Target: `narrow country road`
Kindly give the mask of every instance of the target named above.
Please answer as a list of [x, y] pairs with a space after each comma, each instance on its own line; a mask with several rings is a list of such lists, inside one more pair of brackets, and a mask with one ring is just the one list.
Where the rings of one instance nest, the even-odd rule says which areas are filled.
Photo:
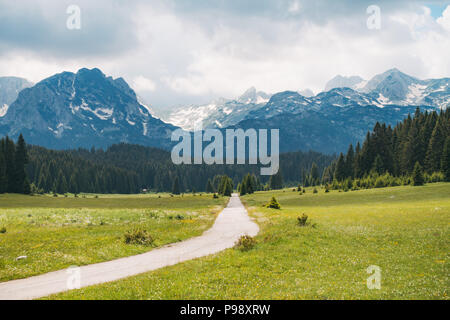
[[[227, 206], [218, 216], [212, 228], [200, 236], [139, 255], [86, 266], [80, 268], [80, 278], [81, 288], [93, 285], [112, 281], [169, 266], [185, 261], [213, 254], [232, 247], [240, 236], [245, 235], [255, 236], [259, 231], [259, 227], [249, 217], [237, 194], [233, 194]], [[69, 290], [68, 284], [71, 274], [65, 269], [59, 271], [24, 279], [0, 283], [0, 300], [21, 300], [38, 298]]]

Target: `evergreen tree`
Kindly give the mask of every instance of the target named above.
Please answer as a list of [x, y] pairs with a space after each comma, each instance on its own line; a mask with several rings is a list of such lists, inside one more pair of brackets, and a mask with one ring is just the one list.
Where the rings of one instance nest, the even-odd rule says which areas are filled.
[[[26, 177], [25, 166], [28, 162], [27, 152], [25, 142], [21, 133], [18, 139], [17, 144], [14, 161], [15, 162], [14, 169], [13, 180], [14, 178], [12, 191], [16, 193], [24, 193], [24, 187], [26, 183]], [[29, 189], [29, 186], [26, 187]], [[27, 183], [29, 184], [29, 180]]]
[[422, 170], [422, 168], [419, 162], [416, 162], [413, 172], [412, 178], [413, 180], [413, 185], [416, 186], [422, 186], [424, 183], [425, 182]]
[[428, 146], [427, 155], [427, 171], [431, 173], [433, 172], [440, 171], [441, 165], [441, 157], [443, 153], [443, 149], [446, 136], [444, 134], [443, 121], [444, 123], [443, 117], [439, 117], [439, 118], [434, 129]]
[[212, 183], [210, 179], [209, 178], [207, 184], [206, 188], [206, 192], [209, 193], [215, 193], [215, 191], [213, 187]]
[[346, 158], [345, 161], [346, 173], [346, 177], [350, 177], [353, 178], [354, 176], [354, 156], [355, 158], [354, 152], [353, 145], [351, 144], [347, 152]]
[[320, 176], [317, 164], [314, 161], [311, 168], [310, 176], [311, 178], [312, 185], [316, 185], [319, 184], [320, 178]]
[[7, 137], [5, 139], [5, 148], [4, 152], [6, 167], [6, 171], [7, 185], [6, 192], [12, 193], [16, 192], [16, 188], [15, 175], [16, 171], [15, 164], [15, 145], [13, 141]]
[[0, 150], [0, 194], [3, 193], [5, 193], [7, 190], [7, 182], [6, 169], [6, 165], [5, 158], [1, 147]]
[[335, 174], [335, 179], [340, 182], [344, 180], [345, 180], [347, 171], [344, 155], [341, 153], [339, 157], [336, 165]]
[[378, 154], [375, 159], [372, 169], [372, 170], [380, 175], [384, 174], [385, 170], [385, 168], [383, 162], [383, 161], [380, 155]]
[[29, 195], [30, 193], [31, 195], [31, 188], [32, 190], [30, 183], [28, 179], [28, 177], [25, 177], [23, 188], [23, 194]]
[[180, 195], [181, 193], [180, 187], [179, 178], [180, 177], [176, 176], [173, 183], [172, 190], [172, 194], [176, 195]]
[[[58, 174], [58, 177], [56, 185], [56, 193], [60, 194], [64, 194], [68, 192], [67, 182], [63, 173], [61, 169]], [[92, 192], [92, 190], [89, 191]]]
[[280, 169], [277, 174], [271, 176], [269, 182], [269, 188], [272, 190], [278, 190], [283, 188], [283, 179], [282, 174]]
[[450, 182], [450, 137], [449, 135], [446, 139], [444, 146], [443, 154], [441, 158], [441, 169], [444, 174], [445, 180], [445, 181]]

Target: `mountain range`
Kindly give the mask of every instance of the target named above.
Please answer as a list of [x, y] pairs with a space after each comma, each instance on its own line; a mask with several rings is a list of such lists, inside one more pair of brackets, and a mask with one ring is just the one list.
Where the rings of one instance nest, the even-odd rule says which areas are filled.
[[106, 76], [98, 69], [81, 69], [77, 73], [65, 72], [57, 74], [38, 83], [32, 87], [23, 89], [18, 95], [17, 99], [10, 105], [5, 115], [0, 118], [0, 133], [15, 137], [22, 133], [28, 143], [58, 149], [64, 149], [82, 147], [106, 147], [115, 143], [123, 142], [168, 148], [170, 144], [170, 134], [175, 127], [151, 116], [150, 112], [147, 107], [139, 102], [135, 93], [122, 78], [114, 79]]
[[[312, 150], [328, 153], [344, 152], [348, 144], [363, 140], [367, 131], [371, 130], [377, 121], [393, 125], [413, 113], [417, 107], [430, 111], [448, 108], [450, 104], [450, 78], [422, 80], [407, 75], [396, 69], [391, 69], [367, 81], [359, 77], [335, 77], [326, 86], [327, 90], [316, 95], [309, 91], [288, 91], [270, 94], [251, 88], [235, 100], [222, 98], [206, 104], [181, 107], [167, 116], [152, 114], [151, 108], [141, 102], [135, 93], [122, 78], [114, 79], [105, 75], [98, 69], [81, 69], [76, 73], [64, 72], [45, 79], [33, 86], [27, 82], [22, 82], [22, 90], [15, 84], [0, 86], [0, 99], [7, 106], [0, 116], [0, 134], [15, 137], [22, 132], [27, 142], [51, 148], [62, 149], [81, 147], [105, 147], [115, 143], [125, 142], [168, 149], [173, 144], [169, 141], [171, 132], [178, 127], [191, 131], [201, 122], [204, 128], [231, 128], [280, 129], [280, 151]], [[16, 99], [12, 102], [13, 95], [4, 92], [20, 91]]]

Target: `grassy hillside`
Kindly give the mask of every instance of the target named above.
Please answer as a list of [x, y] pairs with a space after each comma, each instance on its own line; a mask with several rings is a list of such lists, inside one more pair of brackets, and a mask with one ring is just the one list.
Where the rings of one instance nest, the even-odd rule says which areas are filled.
[[[432, 184], [422, 187], [402, 187], [367, 190], [345, 193], [334, 192], [313, 194], [310, 188], [304, 196], [290, 190], [257, 193], [243, 198], [251, 214], [261, 226], [261, 232], [256, 238], [258, 243], [252, 250], [245, 252], [233, 249], [215, 255], [110, 283], [52, 296], [57, 299], [448, 299], [449, 276], [449, 260], [450, 184]], [[368, 274], [365, 270], [372, 265], [379, 266], [382, 271], [381, 290], [368, 290], [367, 285]], [[269, 201], [272, 195], [276, 196], [283, 210], [264, 209], [263, 204]], [[296, 219], [305, 212], [316, 226], [299, 227]]]
[[[159, 246], [183, 240], [201, 234], [212, 225], [216, 215], [227, 202], [227, 198], [213, 199], [211, 195], [174, 197], [167, 195], [137, 195], [133, 196], [117, 195], [85, 195], [86, 198], [41, 196], [28, 196], [12, 195], [0, 195], [0, 281], [22, 278], [65, 268], [74, 265], [81, 266], [145, 252]], [[136, 228], [146, 229], [155, 240], [153, 246], [125, 244], [124, 234]], [[28, 256], [23, 260], [15, 260], [20, 256]], [[6, 232], [2, 233], [4, 227]]]

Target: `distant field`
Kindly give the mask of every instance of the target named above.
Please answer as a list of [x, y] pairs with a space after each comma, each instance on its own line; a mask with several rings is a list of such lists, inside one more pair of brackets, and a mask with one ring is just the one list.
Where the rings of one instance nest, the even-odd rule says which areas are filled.
[[[304, 195], [288, 190], [273, 192], [262, 192], [242, 198], [261, 228], [256, 247], [248, 252], [243, 252], [233, 249], [211, 256], [114, 282], [52, 296], [51, 299], [448, 299], [449, 280], [450, 198], [450, 184], [441, 183], [418, 187], [401, 187], [341, 193], [334, 191], [326, 194], [321, 188], [318, 194], [313, 194], [311, 188]], [[382, 269], [381, 290], [368, 290], [366, 268], [372, 265], [378, 266]], [[282, 206], [282, 210], [267, 209], [262, 207], [272, 195], [276, 196]], [[316, 226], [301, 227], [297, 226], [297, 216], [307, 214]]]
[[[27, 277], [65, 268], [74, 265], [78, 266], [106, 261], [118, 258], [142, 253], [153, 249], [153, 247], [125, 244], [123, 239], [125, 232], [136, 228], [142, 228], [148, 231], [155, 240], [155, 247], [180, 241], [201, 234], [212, 225], [217, 213], [226, 205], [227, 198], [213, 199], [211, 195], [188, 195], [173, 197], [167, 194], [157, 195], [96, 195], [85, 195], [85, 198], [42, 196], [0, 195], [0, 282]], [[23, 260], [15, 261], [18, 256], [28, 256]], [[6, 233], [1, 233], [1, 228], [6, 228]]]

